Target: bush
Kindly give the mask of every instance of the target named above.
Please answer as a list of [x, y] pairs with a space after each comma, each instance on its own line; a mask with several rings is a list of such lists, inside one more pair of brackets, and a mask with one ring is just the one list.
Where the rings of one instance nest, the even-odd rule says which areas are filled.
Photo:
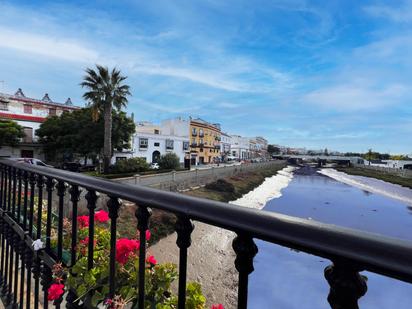
[[161, 156], [158, 162], [160, 168], [162, 169], [166, 169], [175, 170], [179, 168], [180, 168], [180, 166], [179, 157], [174, 153], [168, 153], [166, 154]]
[[111, 173], [132, 173], [141, 172], [145, 171], [149, 169], [149, 164], [142, 158], [132, 158], [128, 159], [122, 160], [117, 161], [115, 165], [111, 168]]
[[222, 192], [234, 193], [235, 192], [235, 188], [233, 184], [226, 181], [227, 180], [221, 179], [219, 179], [215, 182], [211, 182], [213, 183], [206, 184], [205, 188], [211, 190]]

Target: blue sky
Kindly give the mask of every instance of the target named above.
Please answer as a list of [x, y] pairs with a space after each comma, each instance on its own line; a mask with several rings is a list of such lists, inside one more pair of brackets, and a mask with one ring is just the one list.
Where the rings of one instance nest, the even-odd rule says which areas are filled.
[[225, 131], [247, 136], [264, 135], [271, 143], [315, 149], [325, 148], [343, 151], [365, 151], [369, 148], [384, 152], [412, 154], [412, 1], [303, 1], [297, 0], [271, 1], [267, 0], [143, 1], [0, 1], [0, 81], [0, 91], [13, 92], [20, 86], [27, 96], [39, 98], [46, 92], [56, 101], [64, 101], [69, 95], [76, 104], [83, 106], [82, 90], [79, 86], [85, 68], [96, 63], [119, 67], [128, 77], [133, 93], [127, 110], [134, 113], [136, 119], [154, 121], [176, 116], [193, 116], [220, 123]]

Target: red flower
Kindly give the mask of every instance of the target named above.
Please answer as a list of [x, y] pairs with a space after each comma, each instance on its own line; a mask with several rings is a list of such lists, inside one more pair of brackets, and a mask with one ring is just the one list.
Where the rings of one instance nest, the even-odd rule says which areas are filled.
[[64, 292], [64, 284], [59, 284], [55, 283], [51, 285], [48, 290], [48, 300], [50, 301], [59, 299]]
[[[88, 236], [82, 240], [80, 240], [80, 244], [83, 245], [87, 246], [89, 243], [89, 238]], [[93, 242], [94, 244], [95, 247], [97, 242], [97, 241], [95, 238]]]
[[214, 304], [216, 305], [212, 305], [211, 309], [224, 309], [224, 306], [221, 304]]
[[146, 230], [145, 237], [146, 235], [146, 241], [149, 241], [151, 237], [151, 233], [150, 230]]
[[89, 226], [89, 216], [78, 216], [77, 219], [79, 226], [79, 228], [84, 228]]
[[140, 246], [140, 245], [139, 241], [135, 240], [131, 240], [126, 238], [122, 238], [116, 241], [116, 260], [121, 264], [125, 264], [128, 260], [130, 254], [138, 250]]
[[101, 210], [96, 212], [94, 217], [95, 219], [96, 220], [102, 223], [106, 222], [110, 219], [109, 218], [108, 212], [104, 211], [105, 210]]
[[153, 257], [155, 256], [152, 256], [152, 255], [148, 257], [146, 261], [148, 261], [146, 262], [154, 266], [155, 265], [157, 264], [157, 260]]

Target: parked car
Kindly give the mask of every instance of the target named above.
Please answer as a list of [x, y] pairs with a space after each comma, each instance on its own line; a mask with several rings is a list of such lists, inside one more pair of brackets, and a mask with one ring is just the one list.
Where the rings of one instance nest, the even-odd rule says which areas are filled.
[[153, 169], [159, 169], [159, 164], [157, 163], [151, 163], [150, 168]]
[[62, 169], [74, 172], [79, 172], [94, 171], [96, 170], [96, 166], [92, 164], [81, 165], [79, 162], [74, 161], [72, 162], [64, 162], [61, 166]]
[[40, 166], [49, 167], [53, 168], [53, 166], [47, 164], [38, 159], [32, 158], [12, 158], [10, 159], [16, 161], [20, 163], [25, 163]]

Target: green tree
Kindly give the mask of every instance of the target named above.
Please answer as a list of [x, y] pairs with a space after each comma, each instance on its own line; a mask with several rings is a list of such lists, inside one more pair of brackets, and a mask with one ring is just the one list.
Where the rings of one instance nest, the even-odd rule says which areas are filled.
[[83, 81], [80, 85], [89, 90], [82, 95], [87, 101], [92, 110], [93, 119], [96, 121], [100, 118], [100, 114], [103, 114], [104, 124], [104, 145], [103, 149], [104, 173], [108, 173], [113, 150], [112, 141], [112, 129], [113, 123], [112, 112], [113, 108], [120, 111], [122, 107], [126, 107], [128, 102], [127, 97], [131, 95], [129, 86], [123, 83], [127, 77], [121, 74], [120, 70], [113, 68], [111, 71], [106, 67], [100, 65], [96, 65], [96, 70], [90, 68], [86, 69], [86, 74], [84, 77]]
[[280, 148], [274, 145], [269, 144], [267, 150], [270, 154], [276, 154], [280, 153]]
[[0, 147], [5, 146], [15, 146], [19, 143], [21, 138], [25, 136], [23, 127], [18, 124], [14, 121], [10, 120], [0, 120]]
[[168, 153], [166, 154], [161, 156], [158, 162], [160, 168], [163, 169], [177, 169], [180, 167], [180, 163], [179, 158], [175, 153]]
[[[96, 122], [92, 120], [93, 112], [91, 108], [85, 108], [68, 113], [64, 113], [60, 116], [49, 117], [40, 127], [36, 132], [39, 137], [39, 141], [43, 144], [46, 152], [49, 158], [58, 159], [62, 157], [69, 157], [73, 154], [79, 154], [87, 158], [89, 156], [93, 157], [100, 153], [103, 147], [104, 121], [101, 117]], [[119, 151], [130, 147], [130, 139], [135, 130], [135, 126], [133, 120], [127, 116], [125, 112], [121, 112], [112, 111], [113, 127], [112, 146]]]

